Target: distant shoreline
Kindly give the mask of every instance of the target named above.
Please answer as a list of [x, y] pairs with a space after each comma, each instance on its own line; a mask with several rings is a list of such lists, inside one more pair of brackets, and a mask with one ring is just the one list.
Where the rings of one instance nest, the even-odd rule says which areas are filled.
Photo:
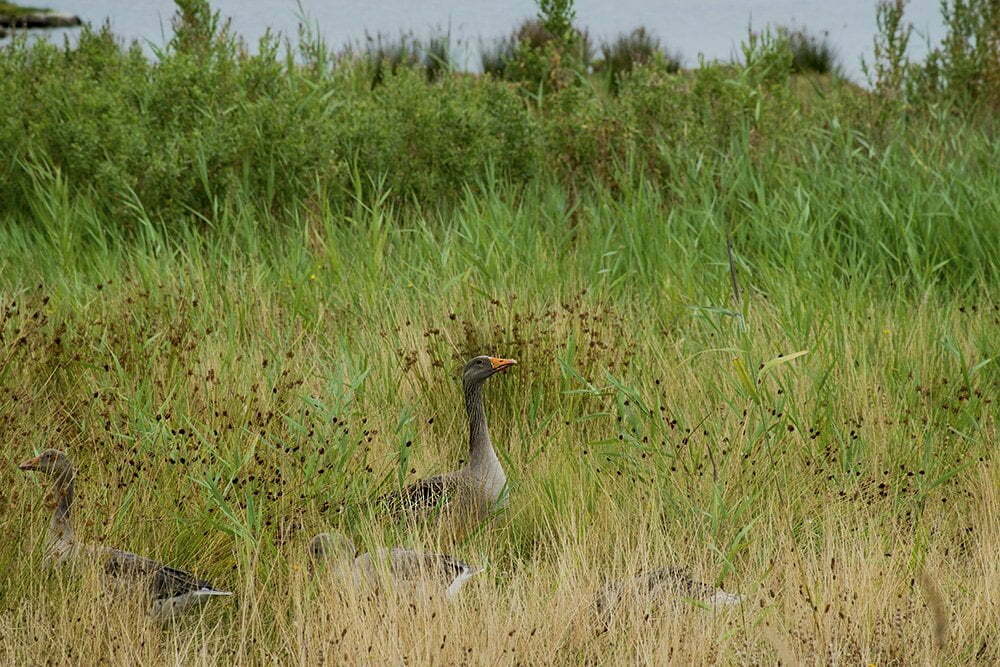
[[80, 26], [82, 22], [79, 16], [63, 12], [58, 12], [43, 8], [21, 6], [13, 3], [5, 2], [0, 2], [0, 37], [5, 37], [7, 33], [6, 29], [15, 28], [15, 29], [60, 28]]

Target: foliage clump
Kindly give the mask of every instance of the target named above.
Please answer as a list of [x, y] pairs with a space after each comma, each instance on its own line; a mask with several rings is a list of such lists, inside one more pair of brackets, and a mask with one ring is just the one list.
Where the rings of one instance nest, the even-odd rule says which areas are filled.
[[821, 38], [816, 36], [801, 28], [797, 29], [781, 28], [779, 32], [780, 37], [787, 41], [792, 57], [791, 68], [793, 73], [838, 74], [840, 70], [835, 49], [830, 43], [826, 34]]
[[670, 73], [679, 72], [681, 64], [681, 55], [666, 52], [659, 38], [644, 27], [640, 26], [629, 33], [620, 35], [611, 42], [602, 43], [601, 48], [602, 60], [595, 64], [594, 71], [606, 73], [608, 89], [613, 93], [619, 92], [622, 78], [632, 72], [638, 67], [655, 64], [664, 71]]
[[497, 78], [518, 82], [531, 94], [560, 89], [579, 83], [593, 58], [593, 45], [588, 33], [574, 25], [575, 13], [572, 0], [540, 0], [538, 17], [524, 20], [511, 35], [481, 49], [483, 71]]
[[1000, 109], [1000, 4], [992, 0], [942, 0], [941, 11], [947, 32], [939, 45], [933, 46], [923, 62], [912, 62], [906, 53], [912, 36], [913, 26], [905, 20], [906, 0], [880, 0], [877, 9], [878, 33], [875, 38], [873, 63], [863, 63], [870, 83], [883, 98], [890, 99], [914, 109], [941, 107], [966, 115], [995, 115]]

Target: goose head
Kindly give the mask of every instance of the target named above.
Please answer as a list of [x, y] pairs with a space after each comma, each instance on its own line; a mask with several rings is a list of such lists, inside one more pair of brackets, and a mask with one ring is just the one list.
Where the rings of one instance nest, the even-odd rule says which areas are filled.
[[19, 468], [24, 471], [36, 471], [53, 477], [64, 478], [72, 475], [73, 469], [68, 457], [61, 451], [54, 449], [47, 449], [36, 457], [26, 460], [19, 464]]
[[495, 374], [501, 372], [517, 363], [515, 359], [509, 359], [487, 356], [484, 355], [475, 357], [468, 362], [463, 371], [463, 383], [468, 386], [482, 383], [484, 381]]

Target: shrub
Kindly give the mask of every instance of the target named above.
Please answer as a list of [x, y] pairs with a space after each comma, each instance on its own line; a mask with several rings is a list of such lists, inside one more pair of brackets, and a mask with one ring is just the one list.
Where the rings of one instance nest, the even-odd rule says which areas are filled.
[[538, 17], [524, 21], [507, 40], [495, 44], [493, 48], [483, 52], [483, 69], [494, 75], [522, 83], [529, 92], [560, 89], [579, 81], [587, 69], [593, 54], [593, 45], [587, 31], [574, 27], [572, 22], [575, 16], [572, 0], [540, 0]]
[[664, 50], [659, 39], [644, 27], [639, 27], [627, 34], [620, 34], [613, 42], [601, 44], [602, 59], [594, 70], [606, 74], [610, 92], [617, 94], [619, 90], [622, 76], [629, 74], [637, 67], [658, 61], [667, 72], [676, 72], [680, 70], [681, 58], [678, 54], [668, 54]]
[[504, 73], [508, 80], [522, 83], [532, 92], [544, 87], [557, 89], [565, 86], [573, 72], [563, 67], [563, 58], [566, 52], [566, 45], [562, 43], [545, 26], [541, 20], [527, 19], [517, 28], [510, 39], [513, 45], [514, 57], [506, 65]]
[[[20, 41], [0, 51], [0, 94], [8, 102], [0, 118], [0, 213], [24, 212], [33, 188], [30, 165], [58, 172], [75, 191], [92, 192], [103, 206], [120, 214], [138, 202], [150, 215], [167, 220], [196, 213], [210, 219], [223, 203], [238, 194], [250, 198], [267, 210], [280, 210], [320, 192], [335, 203], [348, 201], [359, 172], [364, 182], [383, 181], [399, 201], [446, 202], [479, 182], [487, 171], [516, 182], [533, 179], [540, 169], [539, 140], [532, 118], [515, 91], [506, 85], [465, 77], [440, 75], [440, 86], [427, 87], [425, 73], [413, 67], [409, 40], [403, 49], [373, 47], [374, 58], [343, 58], [334, 69], [298, 65], [279, 56], [276, 39], [263, 40], [256, 55], [247, 55], [220, 25], [198, 35], [193, 23], [153, 62], [136, 46], [124, 48], [107, 29], [82, 31], [78, 44], [58, 47], [44, 41]], [[371, 90], [373, 65], [380, 63], [382, 84]]]
[[[842, 128], [874, 151], [891, 133], [881, 133], [881, 119], [911, 118], [884, 100], [896, 94], [883, 86], [871, 95], [834, 80], [821, 97], [788, 83], [794, 54], [780, 34], [750, 35], [738, 64], [705, 63], [682, 74], [647, 31], [636, 31], [605, 48], [606, 67], [615, 67], [613, 96], [603, 95], [579, 70], [564, 66], [565, 46], [539, 20], [520, 27], [506, 45], [489, 77], [449, 73], [446, 36], [424, 48], [406, 34], [397, 41], [378, 37], [336, 60], [317, 37], [303, 40], [298, 61], [282, 53], [280, 40], [268, 36], [251, 55], [206, 4], [185, 0], [169, 45], [152, 59], [137, 45], [123, 45], [106, 29], [84, 28], [76, 45], [18, 39], [0, 53], [0, 215], [28, 216], [40, 173], [56, 175], [70, 194], [86, 193], [125, 227], [137, 208], [165, 223], [188, 216], [214, 221], [219, 211], [245, 201], [271, 213], [293, 210], [304, 201], [348, 207], [359, 190], [374, 185], [393, 205], [446, 208], [465, 193], [496, 182], [518, 189], [539, 180], [559, 183], [575, 191], [593, 184], [618, 190], [627, 181], [650, 175], [666, 184], [687, 163], [723, 162], [736, 144], [748, 143], [750, 155], [802, 160], [800, 134], [809, 127]], [[985, 100], [989, 72], [959, 80], [957, 73], [929, 89], [939, 99], [968, 90]], [[905, 62], [878, 70], [888, 76], [898, 71], [904, 98], [929, 70]], [[585, 43], [585, 33], [577, 30], [574, 49]]]
[[781, 28], [779, 32], [780, 37], [786, 41], [792, 56], [791, 63], [791, 72], [798, 73], [839, 74], [840, 70], [835, 49], [828, 41], [827, 32], [821, 39], [802, 29], [795, 29]]
[[486, 79], [457, 76], [443, 78], [434, 89], [428, 89], [425, 78], [415, 70], [401, 69], [371, 95], [355, 96], [349, 106], [341, 106], [329, 121], [338, 128], [334, 140], [336, 153], [352, 159], [358, 171], [369, 179], [381, 178], [394, 195], [405, 201], [419, 201], [429, 205], [444, 204], [467, 189], [476, 187], [484, 174], [493, 171], [500, 177], [523, 183], [537, 176], [539, 168], [539, 138], [531, 116], [514, 90]]
[[884, 100], [894, 99], [901, 95], [906, 77], [905, 73], [909, 66], [906, 52], [912, 33], [912, 25], [904, 22], [905, 0], [880, 0], [876, 12], [877, 31], [873, 45], [874, 61], [870, 64], [862, 59], [862, 68], [879, 97]]
[[[370, 72], [370, 85], [372, 89], [382, 84], [387, 75], [394, 75], [402, 68], [414, 68], [421, 62], [421, 50], [419, 42], [413, 37], [412, 33], [402, 33], [395, 40], [379, 32], [374, 35], [366, 34], [365, 39], [365, 45], [360, 58], [367, 66]], [[347, 59], [352, 59], [353, 53], [349, 50], [343, 55]]]
[[1000, 4], [993, 0], [944, 0], [941, 6], [942, 14], [947, 30], [941, 44], [930, 52], [924, 65], [913, 69], [913, 87], [917, 95], [936, 100], [949, 99], [976, 109], [991, 111], [1000, 110]]
[[498, 79], [508, 79], [508, 69], [516, 57], [517, 53], [517, 42], [514, 36], [494, 40], [488, 43], [480, 42], [480, 59], [483, 73]]
[[905, 21], [905, 0], [883, 0], [878, 5], [877, 14], [879, 31], [875, 38], [873, 63], [862, 63], [870, 83], [884, 100], [901, 102], [916, 109], [945, 104], [953, 111], [967, 115], [981, 114], [991, 119], [1000, 108], [1000, 4], [993, 0], [942, 0], [941, 7], [946, 33], [940, 44], [932, 49], [923, 63], [912, 63], [906, 55], [906, 48], [912, 33], [912, 25]]

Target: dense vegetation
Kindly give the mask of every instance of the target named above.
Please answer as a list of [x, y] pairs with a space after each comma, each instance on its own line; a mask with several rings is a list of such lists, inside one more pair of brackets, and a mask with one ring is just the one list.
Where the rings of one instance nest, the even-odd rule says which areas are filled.
[[[991, 445], [997, 441], [1000, 222], [998, 12], [993, 2], [947, 3], [949, 38], [922, 63], [906, 61], [903, 4], [883, 4], [868, 89], [829, 75], [797, 74], [796, 54], [817, 44], [782, 31], [749, 36], [738, 63], [705, 63], [687, 71], [645, 31], [593, 49], [565, 0], [544, 1], [538, 19], [498, 45], [485, 75], [449, 71], [442, 49], [335, 53], [306, 30], [293, 49], [271, 37], [249, 53], [202, 2], [183, 0], [172, 42], [153, 58], [102, 30], [86, 30], [74, 47], [16, 40], [0, 50], [0, 432], [7, 445], [0, 482], [0, 650], [0, 662], [271, 661], [561, 663], [598, 662], [997, 663], [995, 623], [1000, 600], [1000, 479]], [[77, 518], [80, 533], [190, 568], [238, 594], [173, 627], [161, 628], [100, 592], [92, 573], [48, 575], [39, 563], [47, 513], [40, 484], [15, 468], [18, 461], [48, 445], [66, 449], [80, 466]], [[520, 366], [487, 387], [487, 407], [511, 484], [511, 506], [462, 542], [439, 545], [432, 526], [413, 530], [375, 515], [368, 502], [401, 480], [448, 469], [464, 454], [465, 429], [454, 369], [467, 357], [485, 352], [518, 358]], [[333, 524], [370, 545], [386, 539], [445, 549], [490, 567], [457, 601], [358, 599], [336, 581], [311, 581], [302, 551], [310, 535]], [[607, 633], [596, 633], [586, 607], [600, 580], [662, 562], [676, 562], [749, 598], [741, 608], [717, 613], [691, 604], [623, 613]]]

